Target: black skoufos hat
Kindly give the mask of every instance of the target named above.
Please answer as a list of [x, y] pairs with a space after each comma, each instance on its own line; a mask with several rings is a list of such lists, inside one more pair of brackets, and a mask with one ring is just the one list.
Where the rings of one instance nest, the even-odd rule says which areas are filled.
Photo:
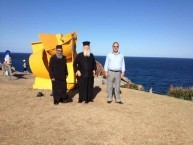
[[83, 46], [88, 45], [90, 45], [90, 42], [89, 41], [85, 41], [81, 43], [83, 43]]
[[56, 45], [56, 49], [62, 49], [62, 45]]

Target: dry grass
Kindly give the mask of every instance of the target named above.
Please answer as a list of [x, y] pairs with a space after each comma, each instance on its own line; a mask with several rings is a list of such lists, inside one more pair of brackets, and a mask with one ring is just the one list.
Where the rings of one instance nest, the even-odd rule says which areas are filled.
[[77, 104], [78, 97], [77, 93], [73, 98], [73, 102], [66, 104], [59, 104], [58, 106], [54, 106], [52, 97], [50, 97], [50, 90], [43, 91], [45, 97], [36, 97], [38, 90], [33, 90], [32, 85], [35, 78], [31, 75], [25, 75], [26, 79], [23, 78], [10, 80], [6, 77], [0, 76], [0, 145], [29, 145], [70, 144], [74, 145], [79, 144], [86, 144], [90, 145], [97, 144], [109, 144], [150, 145], [178, 145], [189, 145], [193, 144], [193, 103], [189, 101], [186, 101], [165, 96], [156, 95], [138, 91], [126, 89], [122, 89], [122, 97], [123, 105], [113, 103], [109, 104], [106, 103], [106, 95], [105, 86], [100, 86], [101, 90], [97, 95], [93, 103], [85, 104]]

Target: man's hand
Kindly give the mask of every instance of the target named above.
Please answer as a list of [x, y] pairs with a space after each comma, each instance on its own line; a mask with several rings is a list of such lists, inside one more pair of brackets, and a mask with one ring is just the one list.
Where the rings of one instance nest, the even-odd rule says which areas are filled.
[[123, 71], [121, 74], [121, 77], [124, 77], [125, 73]]
[[108, 77], [109, 76], [108, 72], [105, 72], [105, 76]]
[[50, 79], [53, 81], [55, 81], [55, 78]]
[[93, 76], [97, 75], [96, 74], [95, 70], [93, 70]]
[[79, 76], [80, 78], [81, 74], [79, 70], [76, 72], [76, 76]]

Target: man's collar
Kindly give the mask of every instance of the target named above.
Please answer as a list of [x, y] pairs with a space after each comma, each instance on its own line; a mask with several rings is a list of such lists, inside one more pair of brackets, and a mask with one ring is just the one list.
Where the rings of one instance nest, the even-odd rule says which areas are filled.
[[113, 52], [111, 53], [116, 55], [120, 54], [120, 52], [114, 53], [116, 52]]

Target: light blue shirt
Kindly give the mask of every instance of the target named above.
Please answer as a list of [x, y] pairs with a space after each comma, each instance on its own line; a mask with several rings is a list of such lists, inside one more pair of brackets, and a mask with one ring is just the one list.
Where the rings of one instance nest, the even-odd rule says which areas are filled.
[[116, 54], [115, 54], [112, 52], [107, 55], [105, 63], [104, 68], [106, 72], [110, 70], [125, 72], [125, 65], [124, 56], [119, 52]]

